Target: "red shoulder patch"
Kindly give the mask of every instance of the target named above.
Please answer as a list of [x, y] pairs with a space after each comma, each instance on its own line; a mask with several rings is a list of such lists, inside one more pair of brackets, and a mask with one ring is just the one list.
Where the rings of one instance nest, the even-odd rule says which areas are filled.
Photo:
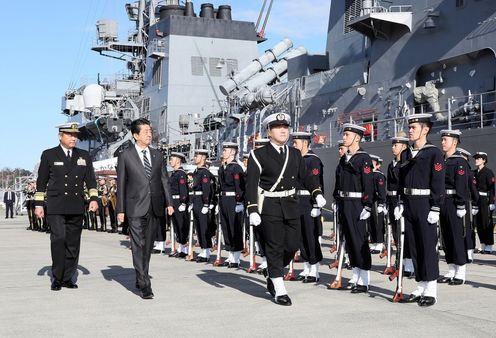
[[234, 176], [235, 181], [236, 180], [239, 180], [240, 178], [239, 174], [236, 173]]
[[204, 177], [202, 180], [203, 183], [208, 183], [208, 181], [209, 181], [207, 177]]
[[444, 166], [440, 163], [436, 163], [434, 166], [434, 170], [438, 172], [442, 171], [443, 167]]
[[379, 185], [383, 186], [384, 185], [384, 181], [385, 180], [381, 179], [378, 181]]
[[368, 166], [366, 166], [363, 168], [363, 172], [366, 174], [370, 174], [371, 170], [372, 169]]
[[179, 184], [185, 184], [185, 181], [182, 177], [179, 181]]
[[313, 169], [312, 170], [312, 174], [315, 176], [319, 175], [319, 169], [315, 168]]
[[476, 179], [474, 177], [472, 181], [473, 185], [476, 185], [477, 183]]
[[457, 174], [461, 176], [463, 176], [465, 173], [466, 172], [462, 169], [461, 169], [457, 171]]
[[364, 196], [363, 197], [366, 202], [368, 199], [368, 194], [364, 194]]
[[495, 183], [495, 177], [492, 177], [491, 180], [492, 183]]

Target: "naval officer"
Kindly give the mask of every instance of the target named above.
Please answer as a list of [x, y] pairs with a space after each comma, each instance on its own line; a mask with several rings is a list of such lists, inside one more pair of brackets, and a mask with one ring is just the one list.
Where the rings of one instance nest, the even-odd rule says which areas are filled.
[[495, 177], [493, 171], [487, 167], [488, 155], [484, 152], [476, 152], [473, 157], [477, 168], [474, 175], [476, 180], [477, 188], [479, 194], [478, 209], [479, 211], [476, 216], [477, 231], [481, 245], [481, 249], [477, 252], [484, 254], [491, 254], [494, 241], [492, 217], [492, 213], [495, 208]]
[[305, 162], [299, 150], [286, 145], [289, 135], [290, 115], [283, 113], [276, 113], [269, 116], [262, 122], [270, 138], [270, 144], [251, 152], [248, 162], [246, 190], [247, 205], [250, 223], [255, 226], [261, 226], [265, 243], [265, 253], [267, 258], [268, 270], [267, 289], [274, 298], [276, 304], [288, 306], [292, 304], [284, 285], [283, 278], [284, 267], [289, 264], [298, 248], [300, 243], [301, 234], [300, 215], [298, 197], [296, 193], [299, 186], [309, 191], [319, 209], [326, 204], [320, 188], [312, 177], [308, 174]]
[[84, 195], [84, 184], [88, 188], [90, 197], [89, 210], [94, 212], [98, 209], [96, 183], [92, 162], [88, 152], [75, 147], [79, 131], [77, 123], [69, 123], [58, 126], [60, 145], [42, 152], [38, 174], [34, 204], [35, 208], [35, 215], [39, 218], [45, 217], [44, 202], [46, 196], [46, 217], [51, 229], [50, 242], [51, 240], [52, 273], [53, 277], [51, 289], [57, 291], [63, 287], [75, 289], [79, 286], [72, 280], [77, 268], [79, 256], [83, 217], [85, 209]]

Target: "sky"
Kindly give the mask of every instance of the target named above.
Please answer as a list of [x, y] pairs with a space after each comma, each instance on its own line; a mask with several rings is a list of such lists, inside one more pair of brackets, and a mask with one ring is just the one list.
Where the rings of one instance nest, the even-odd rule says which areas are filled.
[[[63, 0], [33, 1], [11, 1], [4, 5], [0, 28], [4, 37], [0, 59], [2, 67], [2, 78], [0, 82], [0, 117], [0, 136], [2, 140], [0, 150], [0, 168], [21, 168], [33, 171], [43, 150], [58, 145], [56, 125], [66, 122], [65, 116], [61, 114], [62, 97], [67, 90], [84, 84], [95, 83], [99, 72], [103, 77], [127, 71], [124, 62], [101, 56], [90, 49], [96, 40], [96, 20], [111, 19], [119, 22], [119, 40], [126, 40], [129, 31], [134, 27], [132, 22], [128, 21], [125, 9], [126, 0]], [[261, 54], [285, 37], [291, 38], [295, 47], [302, 45], [312, 54], [324, 54], [325, 50], [330, 0], [275, 0], [265, 31], [268, 40], [258, 46]], [[231, 4], [233, 19], [256, 22], [263, 0], [236, 0], [208, 1], [194, 1], [195, 12], [199, 14], [201, 2], [209, 2], [215, 5]]]

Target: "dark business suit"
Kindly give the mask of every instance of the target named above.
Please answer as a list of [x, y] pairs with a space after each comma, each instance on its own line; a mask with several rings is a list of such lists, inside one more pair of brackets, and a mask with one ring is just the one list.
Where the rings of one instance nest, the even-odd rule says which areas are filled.
[[117, 213], [124, 213], [128, 220], [131, 237], [131, 245], [137, 284], [141, 290], [151, 287], [148, 273], [151, 254], [157, 229], [161, 219], [165, 216], [165, 208], [172, 205], [172, 200], [169, 191], [168, 178], [163, 157], [160, 151], [150, 148], [147, 156], [151, 166], [151, 177], [147, 176], [145, 168], [135, 146], [123, 151], [118, 157], [117, 174]]
[[[13, 208], [15, 201], [15, 192], [11, 191], [9, 192], [5, 192], [4, 195], [4, 201], [6, 209], [6, 214], [5, 218], [8, 218], [9, 212], [10, 210], [10, 217], [13, 218]], [[10, 197], [9, 195], [10, 193]]]

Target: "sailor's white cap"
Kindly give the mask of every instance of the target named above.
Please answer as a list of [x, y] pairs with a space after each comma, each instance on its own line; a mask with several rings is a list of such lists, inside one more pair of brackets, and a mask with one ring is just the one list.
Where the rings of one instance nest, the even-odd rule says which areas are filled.
[[175, 157], [179, 158], [183, 161], [186, 161], [186, 157], [183, 153], [177, 152], [171, 152], [170, 154], [171, 158], [172, 156]]
[[312, 133], [308, 132], [294, 132], [289, 135], [294, 139], [297, 139], [310, 140], [312, 136]]
[[393, 144], [400, 143], [408, 145], [409, 143], [409, 139], [405, 137], [394, 137], [391, 139], [392, 143]]
[[233, 142], [223, 142], [222, 147], [223, 148], [229, 148], [238, 149], [239, 147], [237, 143]]
[[264, 145], [269, 143], [270, 141], [270, 139], [266, 138], [259, 138], [261, 139], [256, 139], [254, 140], [254, 144], [259, 145]]
[[455, 138], [460, 139], [460, 137], [462, 133], [460, 130], [456, 130], [444, 129], [446, 130], [441, 130], [441, 136], [446, 136]]
[[382, 163], [383, 162], [382, 157], [381, 159], [378, 155], [370, 154], [369, 157], [370, 155], [371, 159], [376, 161], [380, 163]]
[[363, 127], [356, 124], [350, 123], [344, 123], [343, 126], [343, 132], [348, 131], [350, 131], [359, 135], [362, 136], [366, 130], [367, 129]]
[[196, 154], [204, 155], [207, 156], [209, 152], [208, 151], [207, 149], [195, 149], [194, 152]]
[[420, 113], [418, 114], [413, 114], [408, 116], [407, 118], [408, 124], [417, 123], [432, 123], [431, 118], [432, 118], [432, 114], [428, 113]]

